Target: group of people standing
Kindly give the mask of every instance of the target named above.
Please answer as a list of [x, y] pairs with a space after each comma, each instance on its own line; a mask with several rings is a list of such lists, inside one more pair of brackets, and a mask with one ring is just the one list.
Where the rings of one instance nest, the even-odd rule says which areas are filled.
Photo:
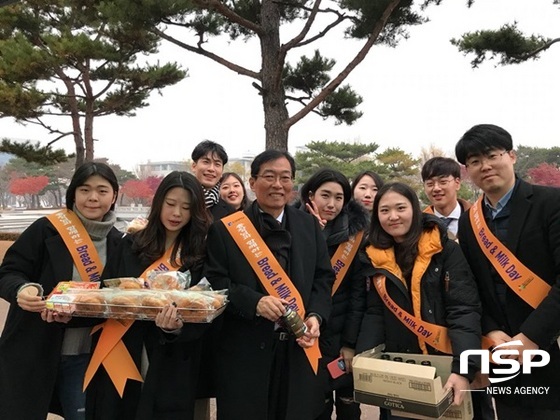
[[[66, 207], [85, 243], [96, 250], [96, 264], [104, 269], [101, 278], [139, 276], [161, 263], [174, 270], [190, 271], [195, 284], [205, 276], [215, 290], [228, 289], [228, 307], [212, 324], [184, 324], [172, 304], [162, 309], [154, 322], [104, 323], [90, 335], [95, 320], [73, 318], [47, 310], [43, 299], [60, 280], [88, 281], [65, 241], [66, 230], [50, 216], [32, 224], [9, 249], [0, 268], [0, 296], [11, 304], [4, 332], [0, 338], [0, 419], [41, 419], [49, 412], [61, 413], [67, 419], [208, 419], [208, 397], [217, 397], [218, 419], [330, 420], [334, 409], [339, 420], [360, 419], [360, 406], [353, 400], [352, 357], [381, 343], [392, 352], [447, 354], [453, 356], [452, 373], [444, 387], [454, 390], [454, 403], [459, 404], [470, 388], [484, 388], [488, 383], [476, 358], [470, 358], [468, 372], [460, 372], [459, 355], [465, 350], [480, 349], [483, 334], [492, 344], [519, 351], [520, 362], [523, 350], [542, 349], [550, 354], [550, 364], [511, 379], [510, 386], [549, 387], [548, 395], [496, 395], [496, 413], [486, 392], [473, 393], [476, 418], [560, 419], [560, 353], [556, 340], [560, 332], [560, 189], [530, 185], [514, 175], [515, 154], [510, 134], [495, 125], [477, 125], [466, 132], [456, 145], [457, 160], [464, 165], [470, 178], [484, 194], [472, 205], [456, 197], [461, 184], [460, 165], [450, 158], [432, 158], [422, 167], [422, 178], [430, 206], [422, 210], [416, 191], [402, 183], [384, 183], [378, 175], [368, 170], [349, 180], [335, 169], [319, 169], [300, 189], [298, 202], [292, 206], [296, 166], [289, 153], [268, 149], [252, 161], [249, 185], [256, 199], [249, 204], [244, 184], [235, 173], [222, 173], [228, 158], [222, 146], [208, 140], [193, 149], [191, 173], [173, 172], [164, 178], [154, 197], [145, 229], [123, 237], [113, 226], [118, 184], [110, 168], [100, 163], [86, 163], [76, 171], [67, 192]], [[120, 395], [113, 384], [108, 363], [92, 367], [98, 343], [117, 330], [136, 370]], [[448, 339], [439, 341], [416, 335], [392, 312], [395, 305], [427, 328], [445, 329]], [[297, 313], [305, 326], [303, 334], [294, 335], [284, 318], [288, 311]], [[341, 357], [347, 374], [333, 379], [327, 366]], [[85, 375], [90, 378], [85, 394], [81, 391]], [[381, 410], [382, 418], [395, 418], [389, 411]], [[525, 287], [533, 280], [538, 288]]]

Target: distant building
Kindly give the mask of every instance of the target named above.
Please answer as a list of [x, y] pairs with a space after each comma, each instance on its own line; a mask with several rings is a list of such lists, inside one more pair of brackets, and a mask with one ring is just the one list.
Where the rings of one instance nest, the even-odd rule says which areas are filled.
[[188, 162], [184, 161], [162, 161], [154, 162], [148, 161], [147, 163], [139, 164], [139, 170], [141, 178], [149, 176], [161, 176], [163, 177], [173, 171], [190, 171], [190, 166]]
[[[241, 158], [229, 158], [225, 171], [231, 171], [236, 172], [241, 176], [243, 180], [247, 183], [248, 178], [250, 175], [250, 167], [252, 162], [256, 155], [249, 152], [245, 152]], [[239, 173], [241, 171], [237, 170], [241, 165], [243, 169], [243, 173]]]
[[[143, 178], [149, 176], [161, 176], [163, 177], [175, 170], [191, 172], [191, 162], [190, 159], [187, 161], [150, 161], [138, 165], [139, 169], [138, 177]], [[250, 174], [250, 165], [256, 155], [249, 152], [247, 152], [240, 158], [229, 158], [225, 171], [233, 171], [238, 173], [246, 182]], [[242, 167], [244, 174], [239, 173]]]

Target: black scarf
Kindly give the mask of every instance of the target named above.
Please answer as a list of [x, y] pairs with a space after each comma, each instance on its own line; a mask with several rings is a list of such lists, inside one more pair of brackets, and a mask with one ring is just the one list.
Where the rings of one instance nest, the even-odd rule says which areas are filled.
[[287, 225], [287, 218], [285, 213], [282, 225], [272, 216], [262, 211], [255, 200], [251, 206], [250, 210], [252, 218], [254, 221], [255, 227], [271, 251], [287, 274], [289, 274], [289, 264], [291, 244], [291, 233], [286, 229]]

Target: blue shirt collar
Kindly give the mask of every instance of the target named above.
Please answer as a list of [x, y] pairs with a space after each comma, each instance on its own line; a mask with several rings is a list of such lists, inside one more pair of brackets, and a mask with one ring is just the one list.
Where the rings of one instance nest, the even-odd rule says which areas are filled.
[[511, 198], [514, 190], [517, 183], [517, 179], [513, 187], [499, 200], [495, 208], [489, 201], [486, 195], [484, 197], [484, 203], [486, 207], [490, 209], [492, 213], [492, 218], [495, 218], [500, 212], [507, 204]]

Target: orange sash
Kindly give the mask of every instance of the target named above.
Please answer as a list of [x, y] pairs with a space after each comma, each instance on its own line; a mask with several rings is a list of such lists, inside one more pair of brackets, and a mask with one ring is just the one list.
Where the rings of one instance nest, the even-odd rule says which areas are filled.
[[[451, 342], [448, 336], [448, 330], [446, 327], [430, 323], [412, 315], [400, 307], [397, 303], [392, 300], [387, 291], [385, 285], [386, 277], [379, 274], [374, 276], [373, 283], [378, 293], [386, 307], [396, 316], [398, 320], [417, 336], [418, 338], [437, 350], [443, 353], [453, 355]], [[481, 348], [485, 349], [489, 349], [495, 345], [493, 341], [482, 335], [481, 344]]]
[[453, 354], [452, 349], [451, 342], [448, 336], [446, 327], [441, 326], [427, 322], [407, 312], [392, 300], [387, 292], [385, 284], [386, 277], [382, 275], [375, 275], [373, 279], [373, 283], [378, 293], [386, 307], [396, 316], [398, 320], [417, 336], [420, 339], [439, 351], [446, 354]]
[[332, 288], [331, 297], [335, 294], [342, 282], [358, 250], [364, 235], [364, 231], [361, 231], [347, 241], [339, 245], [331, 260], [331, 264], [335, 275], [335, 281]]
[[96, 249], [89, 235], [83, 225], [81, 221], [75, 213], [69, 210], [61, 210], [61, 211], [48, 215], [47, 218], [53, 225], [60, 235], [71, 255], [72, 259], [83, 282], [95, 281], [99, 281], [103, 269], [103, 265]]
[[483, 215], [482, 206], [482, 197], [477, 200], [470, 210], [469, 217], [473, 231], [479, 246], [486, 257], [491, 263], [507, 286], [532, 307], [536, 308], [548, 294], [551, 289], [551, 286], [534, 273], [515, 257], [512, 251], [502, 244], [495, 235], [491, 232], [486, 223]]
[[[304, 320], [305, 310], [302, 298], [298, 291], [274, 256], [249, 219], [243, 212], [240, 211], [221, 219], [221, 220], [250, 265], [261, 283], [269, 295], [287, 300], [291, 309], [296, 311]], [[319, 340], [315, 340], [314, 346], [308, 348], [304, 348], [308, 360], [315, 374], [317, 374], [319, 361], [321, 354], [318, 345]]]
[[[125, 319], [121, 320], [117, 319], [109, 319], [103, 323], [97, 326], [93, 329], [92, 334], [102, 328], [100, 337], [89, 364], [84, 379], [83, 390], [85, 390], [101, 364], [103, 365], [122, 399], [127, 379], [131, 379], [143, 382], [143, 379], [136, 365], [122, 340], [122, 338], [134, 322], [134, 320]], [[173, 269], [171, 263], [171, 257], [173, 246], [172, 244], [162, 257], [150, 265], [143, 273], [140, 277], [145, 277], [149, 271], [153, 270], [162, 271], [169, 271]]]

